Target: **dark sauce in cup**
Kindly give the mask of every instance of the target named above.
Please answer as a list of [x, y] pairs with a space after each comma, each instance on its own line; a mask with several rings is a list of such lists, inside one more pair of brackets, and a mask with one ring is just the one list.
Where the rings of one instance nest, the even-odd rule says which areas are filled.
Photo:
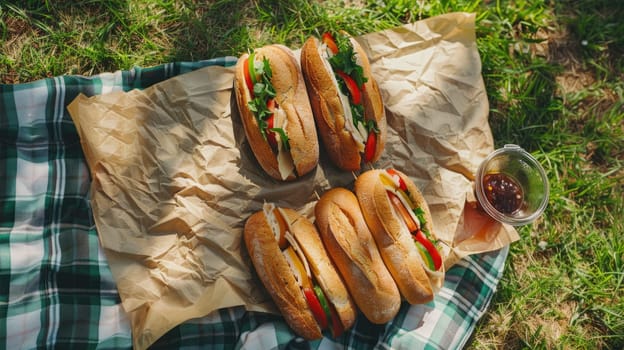
[[513, 214], [521, 208], [523, 203], [523, 191], [520, 185], [512, 178], [502, 173], [493, 173], [489, 174], [486, 174], [483, 179], [483, 186], [488, 202], [498, 211], [505, 214]]

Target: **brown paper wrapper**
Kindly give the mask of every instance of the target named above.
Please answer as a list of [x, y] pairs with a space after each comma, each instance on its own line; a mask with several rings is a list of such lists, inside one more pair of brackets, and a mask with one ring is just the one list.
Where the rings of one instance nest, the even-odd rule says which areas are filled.
[[[337, 186], [351, 188], [356, 174], [340, 172], [322, 155], [318, 168], [302, 179], [288, 183], [278, 182], [265, 174], [255, 160], [246, 141], [233, 97], [233, 68], [208, 67], [167, 80], [142, 91], [116, 92], [89, 98], [80, 95], [67, 107], [78, 131], [92, 177], [91, 202], [100, 240], [118, 287], [124, 308], [130, 317], [135, 348], [144, 349], [178, 324], [222, 308], [242, 305], [248, 310], [275, 312], [274, 307], [256, 279], [241, 239], [245, 219], [267, 202], [293, 208], [311, 219], [318, 194]], [[518, 239], [513, 227], [493, 222], [477, 210], [473, 193], [473, 175], [481, 161], [494, 147], [488, 119], [488, 105], [475, 38], [473, 14], [453, 13], [388, 30], [356, 37], [367, 53], [384, 98], [388, 121], [388, 136], [385, 153], [374, 166], [380, 168], [393, 166], [410, 175], [427, 199], [433, 216], [435, 231], [446, 247], [446, 269], [466, 255], [498, 249]]]

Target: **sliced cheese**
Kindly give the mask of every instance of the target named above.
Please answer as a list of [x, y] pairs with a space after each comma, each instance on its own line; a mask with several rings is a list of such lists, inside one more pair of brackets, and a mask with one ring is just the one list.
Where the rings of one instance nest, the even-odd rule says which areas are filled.
[[[301, 288], [312, 288], [312, 276], [309, 264], [300, 246], [292, 233], [292, 223], [287, 218], [289, 217], [281, 207], [277, 207], [277, 210], [284, 220], [287, 226], [285, 234], [285, 238], [289, 245], [282, 253], [291, 267]], [[265, 204], [263, 207], [264, 212], [272, 228], [273, 228], [273, 221], [279, 231], [279, 225], [273, 211], [276, 207], [272, 204]]]
[[[275, 133], [277, 143], [278, 151], [277, 157], [278, 169], [280, 173], [281, 178], [284, 180], [294, 173], [295, 167], [293, 159], [291, 153], [287, 150], [286, 150], [282, 141], [279, 133]], [[285, 112], [282, 108], [277, 108], [274, 113], [274, 128], [280, 128], [286, 131], [288, 120]]]
[[342, 107], [345, 121], [345, 129], [351, 134], [354, 141], [356, 142], [359, 152], [364, 152], [366, 142], [368, 135], [366, 128], [360, 123], [356, 126], [353, 121], [353, 117], [348, 96], [342, 93], [330, 63], [329, 62], [329, 58], [334, 55], [323, 42], [318, 49], [326, 70], [329, 72], [334, 85], [338, 92]]
[[[411, 200], [407, 196], [404, 191], [399, 189], [399, 176], [390, 174], [385, 171], [380, 172], [380, 177], [385, 189], [396, 194], [406, 208], [412, 218], [420, 229], [421, 224], [412, 209], [414, 205]], [[438, 279], [443, 278], [444, 274], [441, 269], [438, 271], [431, 270], [420, 253], [416, 254], [426, 272], [431, 279]], [[401, 235], [406, 233], [411, 235], [405, 222], [402, 218], [400, 221], [401, 231]], [[391, 208], [394, 214], [394, 215], [400, 218], [401, 216], [392, 205]], [[436, 292], [441, 287], [432, 285]]]
[[[400, 200], [402, 204], [407, 210], [407, 211], [418, 227], [419, 228], [422, 226], [419, 220], [413, 210], [415, 206], [413, 202], [409, 198], [405, 192], [399, 189], [399, 179], [398, 175], [391, 175], [385, 171], [381, 171], [380, 176], [381, 180], [384, 185], [385, 189], [395, 193]], [[402, 222], [405, 220], [401, 220]]]
[[287, 228], [286, 235], [286, 239], [293, 247], [299, 256], [305, 268], [306, 273], [311, 280], [312, 277], [310, 268], [306, 258], [304, 252], [299, 245], [298, 242], [291, 232], [293, 231], [292, 226], [293, 222], [285, 219], [289, 217], [284, 211], [283, 208], [278, 207], [278, 211], [285, 220]]
[[300, 288], [304, 289], [306, 281], [305, 272], [302, 262], [299, 258], [297, 254], [294, 250], [292, 246], [291, 246], [282, 251], [283, 255], [291, 269]]
[[302, 263], [308, 280], [305, 282], [302, 281], [303, 286], [311, 286], [312, 277], [310, 268], [306, 258], [302, 250], [298, 244], [295, 238], [290, 231], [290, 227], [286, 233], [286, 237], [287, 241], [291, 244], [291, 246], [294, 250]]
[[359, 152], [364, 152], [365, 147], [365, 143], [367, 136], [367, 131], [360, 122], [357, 126], [355, 126], [348, 96], [342, 93], [339, 88], [339, 94], [345, 113], [344, 112], [345, 124], [345, 129], [351, 134], [354, 141], [356, 142]]

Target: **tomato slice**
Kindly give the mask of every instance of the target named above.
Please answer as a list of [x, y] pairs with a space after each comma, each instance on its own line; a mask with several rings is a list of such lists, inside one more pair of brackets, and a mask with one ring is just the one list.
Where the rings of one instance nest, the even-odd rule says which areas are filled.
[[277, 148], [277, 141], [276, 137], [275, 132], [271, 131], [272, 128], [274, 128], [274, 111], [276, 107], [276, 103], [275, 99], [269, 99], [267, 102], [267, 109], [273, 113], [267, 118], [267, 127], [266, 131], [267, 139], [272, 148]]
[[376, 146], [376, 140], [377, 142], [376, 134], [374, 131], [370, 131], [367, 140], [365, 144], [364, 157], [365, 162], [369, 163], [370, 162], [371, 162], [375, 154]]
[[303, 290], [309, 307], [313, 314], [319, 324], [320, 328], [323, 329], [327, 328], [328, 322], [327, 318], [323, 309], [313, 289], [309, 288], [304, 288]]
[[329, 306], [331, 307], [331, 319], [330, 330], [333, 337], [336, 338], [340, 336], [344, 333], [344, 328], [341, 321], [338, 316], [337, 312], [333, 306]]
[[331, 319], [331, 313], [328, 301], [327, 300], [322, 289], [317, 285], [315, 285], [313, 289], [317, 297], [326, 317], [326, 320], [328, 320], [328, 324]]
[[399, 179], [399, 189], [406, 192], [407, 190], [407, 186], [404, 180], [400, 177], [398, 173], [395, 169], [390, 168], [386, 170], [390, 175], [395, 176]]
[[344, 72], [337, 69], [336, 74], [337, 74], [342, 78], [351, 96], [351, 102], [356, 105], [362, 104], [361, 103], [361, 93], [354, 79]]
[[408, 211], [409, 209], [405, 207], [399, 198], [396, 194], [390, 191], [386, 191], [393, 206], [403, 219], [407, 226], [410, 233], [415, 233], [413, 232], [419, 231], [418, 226], [411, 216]]
[[333, 54], [337, 54], [339, 50], [334, 38], [333, 37], [330, 32], [327, 32], [323, 34], [321, 39], [327, 46]]
[[434, 265], [435, 271], [439, 270], [442, 264], [442, 259], [440, 254], [432, 242], [427, 239], [422, 231], [418, 230], [414, 235], [415, 240], [423, 245], [427, 250], [431, 256]]
[[267, 107], [269, 111], [274, 112], [275, 109], [277, 105], [277, 103], [274, 98], [272, 98], [267, 100]]
[[331, 333], [333, 337], [338, 337], [344, 332], [344, 328], [333, 305], [330, 304], [326, 298], [321, 288], [317, 285], [314, 286], [314, 291], [318, 299], [328, 321], [327, 327], [329, 328]]
[[253, 83], [251, 77], [251, 73], [250, 75], [249, 68], [248, 59], [245, 59], [244, 64], [244, 77], [246, 85], [252, 97], [253, 97]]
[[274, 126], [273, 127], [274, 121], [274, 116], [272, 113], [267, 120], [268, 128], [267, 126], [266, 132], [267, 140], [272, 148], [277, 148], [277, 141], [276, 137], [275, 132], [271, 131], [271, 130]]

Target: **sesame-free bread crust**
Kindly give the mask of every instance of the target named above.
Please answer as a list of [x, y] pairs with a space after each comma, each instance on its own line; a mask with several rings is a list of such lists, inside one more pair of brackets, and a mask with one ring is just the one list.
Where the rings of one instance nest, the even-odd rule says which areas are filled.
[[289, 139], [290, 149], [296, 172], [285, 179], [281, 177], [278, 166], [278, 160], [270, 145], [262, 136], [256, 119], [247, 106], [252, 96], [245, 83], [244, 72], [247, 68], [244, 64], [249, 55], [245, 54], [241, 55], [235, 67], [235, 75], [234, 88], [239, 112], [248, 142], [257, 161], [267, 174], [278, 180], [292, 180], [305, 175], [311, 171], [317, 166], [319, 157], [319, 143], [314, 119], [302, 73], [296, 58], [290, 49], [282, 45], [275, 44], [262, 47], [255, 50], [256, 55], [260, 60], [265, 57], [269, 60], [272, 72], [272, 83], [276, 92], [276, 100], [278, 104], [286, 113], [288, 123], [285, 131]]
[[367, 319], [373, 323], [380, 324], [387, 322], [395, 316], [399, 309], [401, 300], [397, 286], [386, 268], [371, 234], [365, 222], [355, 195], [349, 190], [338, 187], [330, 190], [323, 194], [315, 206], [316, 223], [327, 251], [340, 272], [354, 301]]

